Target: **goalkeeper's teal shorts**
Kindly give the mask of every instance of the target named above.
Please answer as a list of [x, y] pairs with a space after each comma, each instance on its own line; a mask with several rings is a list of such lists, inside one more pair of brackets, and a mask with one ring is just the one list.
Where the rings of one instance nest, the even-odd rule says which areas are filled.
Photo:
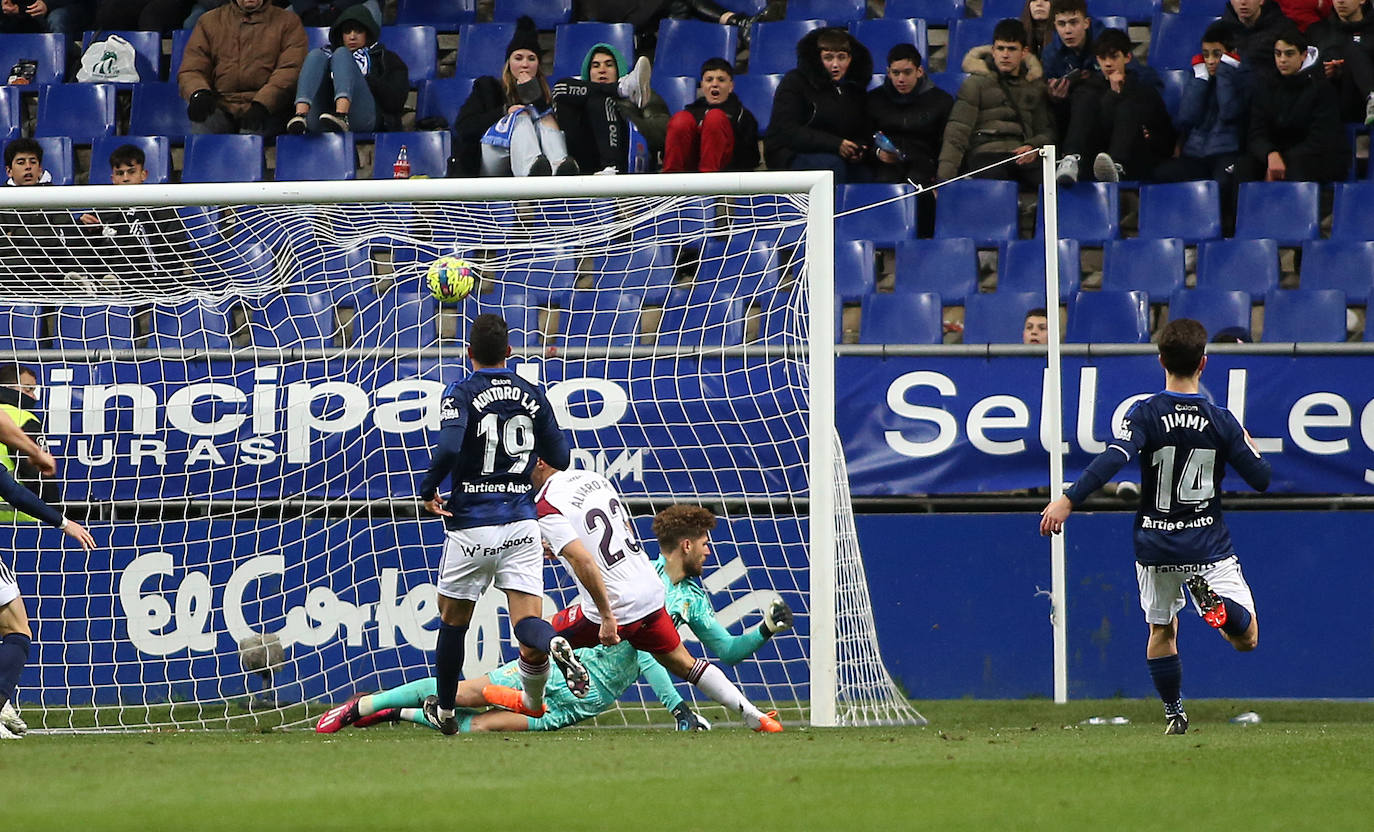
[[[553, 667], [545, 689], [545, 703], [548, 709], [544, 716], [537, 718], [527, 717], [529, 731], [554, 731], [598, 715], [614, 705], [616, 697], [593, 679], [586, 697], [578, 699], [568, 690], [564, 678], [557, 668]], [[522, 690], [522, 685], [517, 662], [509, 662], [488, 673], [491, 683]]]

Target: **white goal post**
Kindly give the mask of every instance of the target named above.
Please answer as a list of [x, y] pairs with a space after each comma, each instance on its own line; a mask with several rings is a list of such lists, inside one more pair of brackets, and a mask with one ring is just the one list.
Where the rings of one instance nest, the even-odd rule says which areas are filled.
[[[729, 670], [753, 700], [816, 726], [922, 723], [881, 662], [834, 416], [833, 188], [829, 172], [0, 188], [0, 214], [16, 211], [23, 233], [0, 236], [0, 357], [37, 370], [46, 441], [58, 457], [60, 498], [91, 527], [102, 549], [89, 558], [62, 546], [58, 532], [19, 522], [0, 527], [0, 557], [14, 565], [35, 626], [35, 649], [18, 697], [32, 725], [50, 730], [117, 730], [151, 726], [306, 725], [321, 703], [426, 676], [435, 620], [432, 579], [439, 525], [418, 513], [414, 487], [426, 464], [443, 384], [462, 375], [467, 322], [479, 311], [507, 313], [516, 337], [516, 369], [547, 384], [580, 464], [606, 472], [633, 504], [642, 536], [654, 511], [676, 500], [702, 503], [722, 517], [703, 582], [731, 631], [757, 625], [759, 611], [777, 594], [793, 604], [799, 624]], [[481, 290], [455, 306], [440, 306], [422, 290], [425, 266], [445, 253], [469, 257], [482, 269]], [[471, 628], [465, 676], [493, 668], [512, 638], [492, 591]], [[660, 709], [642, 684], [599, 722], [646, 724]], [[573, 597], [566, 576], [549, 567], [546, 611]]]

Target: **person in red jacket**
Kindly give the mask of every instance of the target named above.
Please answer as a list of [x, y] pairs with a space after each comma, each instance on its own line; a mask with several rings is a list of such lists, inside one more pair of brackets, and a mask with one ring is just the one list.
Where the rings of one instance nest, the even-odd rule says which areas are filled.
[[700, 71], [700, 95], [696, 101], [672, 117], [668, 122], [663, 168], [664, 172], [741, 170], [754, 170], [759, 164], [758, 129], [756, 118], [740, 101], [734, 93], [734, 72], [729, 62], [721, 58], [711, 58], [704, 62]]

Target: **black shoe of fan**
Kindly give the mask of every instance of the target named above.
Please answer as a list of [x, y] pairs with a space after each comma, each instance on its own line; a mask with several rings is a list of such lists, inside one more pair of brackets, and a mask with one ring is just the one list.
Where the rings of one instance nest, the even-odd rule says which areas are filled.
[[552, 175], [552, 167], [547, 157], [543, 155], [539, 155], [534, 160], [529, 170], [528, 176], [548, 176]]

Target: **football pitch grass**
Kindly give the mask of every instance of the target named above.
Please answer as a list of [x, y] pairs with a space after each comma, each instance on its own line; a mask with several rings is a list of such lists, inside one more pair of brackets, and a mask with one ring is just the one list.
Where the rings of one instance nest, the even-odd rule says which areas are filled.
[[[783, 735], [760, 736], [736, 727], [691, 735], [661, 729], [573, 728], [550, 734], [466, 735], [448, 738], [407, 723], [319, 736], [310, 732], [174, 731], [95, 735], [36, 735], [0, 745], [0, 828], [20, 830], [584, 830], [815, 830], [902, 829], [1055, 830], [1369, 829], [1374, 821], [1374, 702], [1195, 700], [1187, 704], [1193, 725], [1186, 736], [1166, 737], [1157, 701], [1103, 700], [1073, 702], [956, 700], [916, 703], [931, 724], [923, 727], [812, 730], [791, 724]], [[1130, 725], [1082, 725], [1089, 716], [1129, 717]], [[1233, 725], [1228, 718], [1253, 709], [1263, 718], [1258, 725]]]

